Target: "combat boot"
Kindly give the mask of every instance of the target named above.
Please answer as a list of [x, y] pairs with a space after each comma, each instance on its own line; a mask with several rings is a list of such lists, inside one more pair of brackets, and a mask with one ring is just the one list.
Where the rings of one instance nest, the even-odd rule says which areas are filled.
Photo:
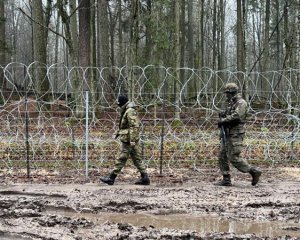
[[150, 185], [150, 180], [147, 173], [141, 173], [141, 179], [134, 183], [137, 185]]
[[227, 175], [223, 175], [223, 180], [215, 184], [215, 185], [220, 186], [232, 186], [231, 179], [230, 175], [229, 174]]
[[251, 174], [252, 178], [252, 183], [250, 183], [254, 186], [257, 184], [262, 173], [261, 171], [252, 167], [249, 172]]
[[113, 185], [116, 177], [117, 177], [117, 175], [113, 173], [110, 174], [110, 175], [103, 177], [100, 178], [100, 182], [101, 181], [109, 185]]

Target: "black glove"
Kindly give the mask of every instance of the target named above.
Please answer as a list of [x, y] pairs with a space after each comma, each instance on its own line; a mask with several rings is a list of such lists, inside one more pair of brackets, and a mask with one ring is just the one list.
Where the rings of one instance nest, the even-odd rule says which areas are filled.
[[220, 120], [218, 122], [218, 126], [220, 129], [223, 125], [225, 128], [226, 123], [224, 119], [225, 118], [220, 118]]
[[219, 118], [222, 119], [220, 118], [225, 118], [226, 116], [226, 111], [223, 111], [219, 112]]

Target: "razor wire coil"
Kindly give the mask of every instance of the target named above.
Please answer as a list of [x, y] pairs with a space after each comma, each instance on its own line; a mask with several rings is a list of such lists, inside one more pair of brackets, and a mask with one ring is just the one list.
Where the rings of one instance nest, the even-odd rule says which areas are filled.
[[[245, 147], [241, 155], [244, 159], [271, 162], [280, 162], [299, 161], [300, 157], [299, 129], [300, 123], [299, 114], [300, 98], [299, 81], [300, 69], [289, 69], [280, 71], [244, 73], [227, 71], [217, 71], [207, 68], [199, 69], [183, 68], [177, 69], [151, 65], [143, 67], [137, 66], [130, 67], [94, 68], [68, 67], [62, 64], [44, 66], [47, 75], [41, 81], [48, 81], [49, 85], [47, 92], [40, 92], [34, 77], [36, 69], [42, 67], [34, 63], [27, 65], [16, 63], [11, 63], [0, 68], [0, 73], [3, 78], [0, 94], [0, 140], [1, 168], [16, 169], [25, 167], [26, 137], [25, 126], [27, 113], [28, 127], [29, 156], [32, 168], [74, 169], [82, 173], [85, 150], [85, 119], [76, 115], [85, 109], [84, 92], [88, 90], [93, 99], [89, 103], [89, 157], [91, 168], [99, 168], [113, 163], [118, 147], [118, 141], [110, 137], [118, 127], [118, 112], [115, 104], [117, 95], [130, 92], [130, 97], [139, 107], [139, 112], [142, 122], [142, 133], [141, 140], [144, 158], [147, 165], [157, 167], [161, 157], [161, 144], [164, 144], [163, 159], [164, 165], [170, 168], [178, 166], [196, 166], [210, 163], [216, 160], [219, 146], [219, 133], [217, 127], [218, 113], [222, 108], [224, 101], [222, 90], [227, 82], [236, 82], [248, 98], [249, 106], [249, 116], [246, 125], [247, 130], [244, 142]], [[75, 90], [74, 76], [78, 76], [79, 82], [77, 87], [81, 91]], [[174, 118], [174, 112], [178, 112], [180, 119]], [[246, 91], [242, 88], [247, 86]]]

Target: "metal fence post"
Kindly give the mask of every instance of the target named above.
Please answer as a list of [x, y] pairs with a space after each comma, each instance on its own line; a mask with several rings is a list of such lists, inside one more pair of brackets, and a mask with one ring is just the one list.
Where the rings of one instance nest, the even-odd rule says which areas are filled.
[[25, 110], [25, 137], [26, 155], [26, 160], [27, 174], [27, 178], [30, 178], [30, 168], [29, 151], [30, 150], [29, 143], [29, 127], [28, 104], [28, 95], [27, 91], [28, 91], [27, 85], [28, 85], [27, 81], [26, 70], [27, 70], [25, 65], [24, 67], [24, 71], [25, 83], [24, 82], [25, 100], [24, 104]]
[[166, 92], [166, 85], [164, 85], [163, 92], [163, 103], [162, 101], [163, 107], [162, 105], [163, 117], [162, 122], [161, 133], [160, 140], [161, 138], [160, 147], [160, 175], [164, 174], [163, 173], [163, 165], [164, 151], [164, 147], [165, 123], [166, 119], [165, 114], [166, 109], [165, 108]]
[[86, 181], [88, 178], [88, 124], [89, 118], [88, 120], [89, 104], [89, 94], [87, 90], [86, 93], [86, 154], [85, 161], [86, 169], [85, 168]]

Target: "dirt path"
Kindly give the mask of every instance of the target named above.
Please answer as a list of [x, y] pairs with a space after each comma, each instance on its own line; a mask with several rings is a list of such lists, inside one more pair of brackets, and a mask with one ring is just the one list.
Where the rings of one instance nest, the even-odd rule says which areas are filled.
[[236, 173], [234, 187], [218, 187], [212, 183], [218, 179], [218, 175], [208, 169], [195, 171], [187, 177], [186, 173], [174, 173], [161, 177], [152, 173], [152, 186], [136, 186], [131, 184], [134, 178], [124, 175], [119, 178], [113, 187], [98, 183], [96, 178], [85, 184], [60, 184], [56, 183], [40, 184], [35, 183], [27, 184], [16, 181], [5, 180], [0, 186], [0, 239], [89, 239], [267, 239], [300, 239], [300, 176], [298, 168], [282, 168], [278, 171], [264, 169], [264, 176], [257, 187], [252, 187], [248, 176]]

